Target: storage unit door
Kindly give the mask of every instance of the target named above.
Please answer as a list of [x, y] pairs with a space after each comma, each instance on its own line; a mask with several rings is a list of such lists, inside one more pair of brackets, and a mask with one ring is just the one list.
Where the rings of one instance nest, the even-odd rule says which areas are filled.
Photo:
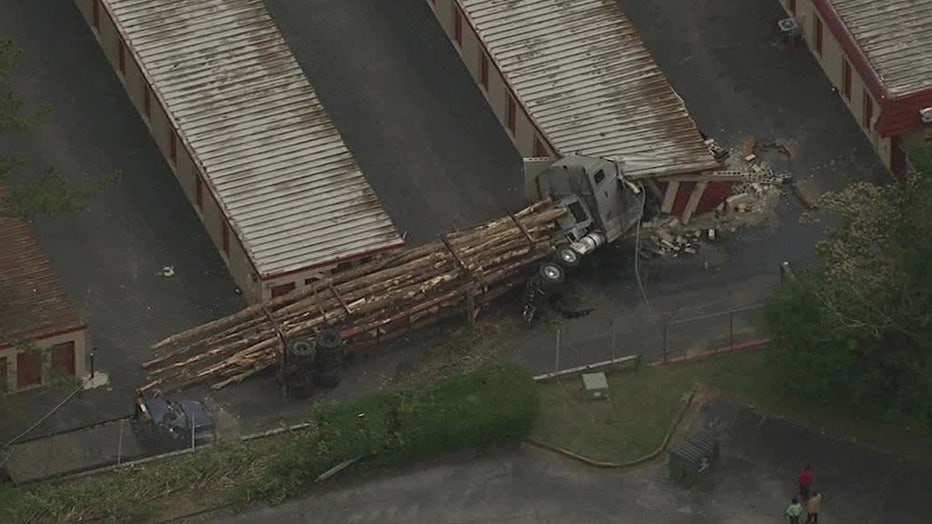
[[40, 357], [35, 351], [25, 351], [17, 354], [17, 388], [23, 388], [39, 384], [41, 381], [41, 364]]
[[75, 376], [75, 345], [74, 341], [64, 342], [53, 347], [51, 353], [51, 364], [53, 375], [58, 376], [66, 375], [71, 376]]

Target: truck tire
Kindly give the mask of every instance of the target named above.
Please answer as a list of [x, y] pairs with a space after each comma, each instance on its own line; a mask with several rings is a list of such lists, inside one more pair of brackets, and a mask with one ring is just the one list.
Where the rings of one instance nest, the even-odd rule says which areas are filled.
[[336, 329], [328, 328], [319, 332], [316, 338], [318, 347], [322, 349], [339, 349], [342, 345], [342, 340], [339, 333]]
[[312, 360], [316, 353], [316, 345], [314, 341], [306, 339], [301, 338], [290, 341], [288, 348], [290, 355], [304, 359]]
[[537, 277], [540, 283], [541, 288], [549, 292], [557, 289], [562, 285], [565, 280], [565, 272], [562, 266], [554, 262], [544, 262], [538, 267]]
[[570, 248], [566, 247], [558, 250], [553, 259], [567, 271], [565, 272], [570, 272], [576, 269], [580, 265], [581, 259], [580, 255], [577, 252]]

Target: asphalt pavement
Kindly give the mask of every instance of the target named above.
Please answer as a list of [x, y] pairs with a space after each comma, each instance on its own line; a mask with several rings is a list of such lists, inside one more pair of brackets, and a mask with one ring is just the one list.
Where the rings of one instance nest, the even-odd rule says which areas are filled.
[[716, 402], [702, 410], [696, 423], [717, 432], [721, 442], [721, 455], [698, 484], [689, 489], [669, 482], [663, 457], [643, 467], [619, 471], [594, 468], [528, 445], [475, 456], [465, 454], [408, 468], [351, 478], [348, 474], [334, 478], [330, 486], [317, 490], [305, 499], [218, 520], [229, 523], [275, 522], [280, 523], [405, 523], [566, 524], [614, 522], [715, 524], [784, 523], [783, 511], [796, 490], [796, 474], [802, 462], [812, 463], [815, 472], [813, 488], [825, 494], [820, 522], [875, 524], [885, 523], [916, 524], [932, 521], [932, 501], [926, 496], [932, 481], [932, 468], [908, 465], [893, 458], [810, 432], [782, 420], [767, 418], [746, 408]]
[[[70, 215], [36, 218], [33, 223], [42, 249], [89, 328], [92, 346], [97, 346], [96, 367], [108, 374], [111, 386], [86, 392], [35, 430], [41, 433], [132, 413], [132, 390], [144, 378], [140, 363], [152, 356], [148, 346], [166, 336], [240, 309], [244, 304], [220, 257], [93, 36], [73, 1], [8, 0], [0, 3], [0, 36], [11, 38], [23, 51], [22, 62], [10, 77], [11, 87], [28, 108], [48, 104], [53, 111], [46, 122], [23, 140], [30, 157], [30, 169], [55, 168], [69, 184], [87, 184], [110, 172], [119, 171], [123, 177], [102, 195], [88, 202], [87, 210]], [[0, 437], [14, 434], [29, 425], [66, 395], [60, 388], [18, 395], [5, 404], [0, 417]], [[172, 267], [173, 277], [160, 276], [166, 265]]]
[[390, 2], [367, 0], [267, 0], [268, 8], [390, 217], [413, 245], [436, 239], [439, 234], [485, 222], [524, 206], [522, 161], [424, 0], [394, 0]]

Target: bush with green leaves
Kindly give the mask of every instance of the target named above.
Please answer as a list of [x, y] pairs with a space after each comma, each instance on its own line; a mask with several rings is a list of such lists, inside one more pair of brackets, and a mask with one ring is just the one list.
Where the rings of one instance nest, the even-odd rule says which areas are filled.
[[770, 368], [780, 385], [806, 400], [834, 406], [932, 432], [932, 150], [917, 151], [912, 158], [916, 171], [901, 184], [885, 185], [853, 184], [840, 193], [828, 194], [819, 201], [820, 212], [834, 217], [825, 240], [817, 245], [822, 264], [819, 268], [799, 274], [797, 279], [788, 281], [767, 305], [764, 322], [772, 338]]
[[371, 464], [389, 464], [408, 461], [471, 447], [479, 447], [522, 438], [529, 434], [536, 419], [539, 408], [536, 386], [528, 371], [513, 365], [504, 365], [463, 374], [435, 383], [404, 390], [381, 393], [346, 403], [325, 405], [314, 411], [316, 430], [313, 438], [295, 439], [282, 449], [276, 466], [271, 470], [284, 482], [294, 489], [306, 485], [328, 468], [355, 457], [366, 456]]

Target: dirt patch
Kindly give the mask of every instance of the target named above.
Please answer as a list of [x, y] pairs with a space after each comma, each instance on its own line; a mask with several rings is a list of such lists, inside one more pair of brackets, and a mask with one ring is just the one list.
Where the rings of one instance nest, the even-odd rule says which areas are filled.
[[510, 357], [511, 351], [508, 340], [522, 329], [519, 320], [494, 309], [479, 319], [473, 328], [461, 327], [452, 331], [444, 341], [432, 346], [419, 356], [400, 365], [395, 375], [389, 382], [389, 386], [407, 386], [435, 381], [506, 360]]

